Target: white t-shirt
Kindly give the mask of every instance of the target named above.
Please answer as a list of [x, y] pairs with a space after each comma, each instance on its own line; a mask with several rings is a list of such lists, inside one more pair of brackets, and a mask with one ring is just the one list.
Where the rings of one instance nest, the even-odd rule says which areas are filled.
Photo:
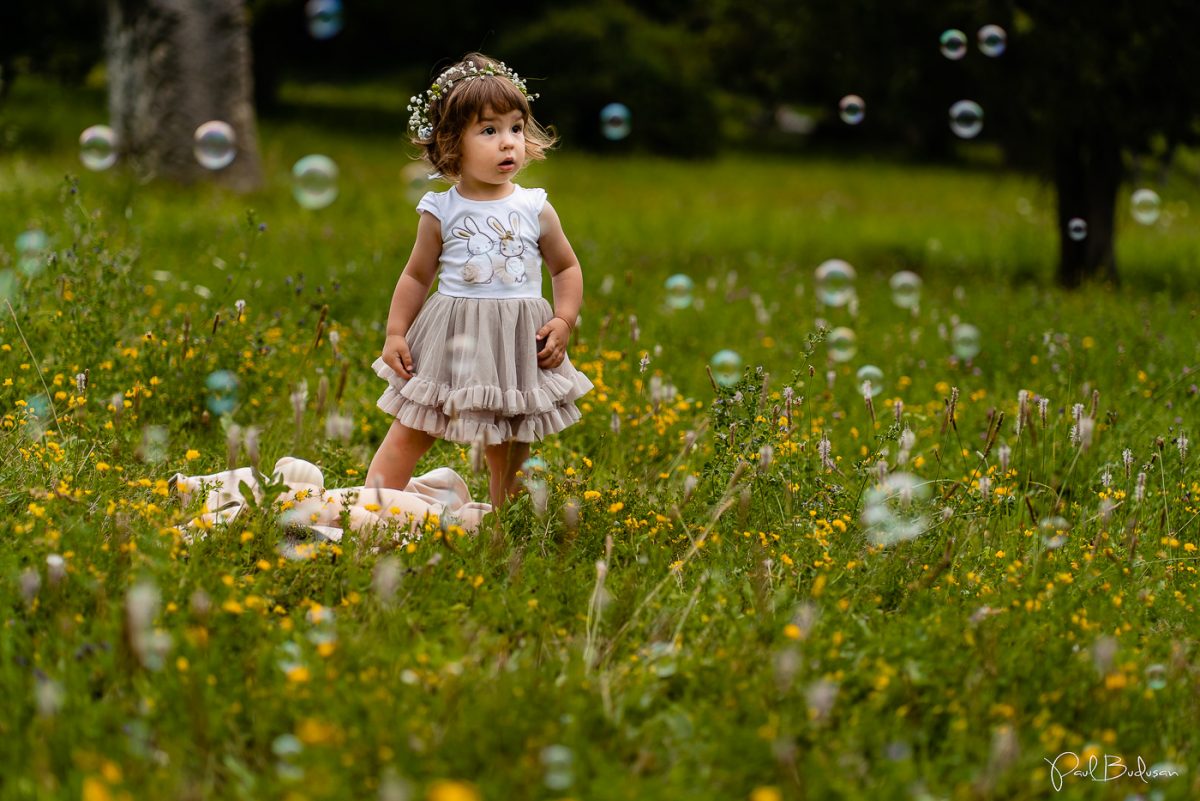
[[546, 191], [539, 188], [527, 189], [514, 184], [514, 190], [509, 196], [496, 200], [473, 200], [461, 197], [455, 186], [445, 192], [425, 194], [416, 206], [418, 213], [428, 211], [441, 222], [442, 250], [440, 258], [438, 292], [449, 296], [483, 298], [541, 298], [541, 257], [538, 241], [540, 237], [539, 215], [546, 201]]

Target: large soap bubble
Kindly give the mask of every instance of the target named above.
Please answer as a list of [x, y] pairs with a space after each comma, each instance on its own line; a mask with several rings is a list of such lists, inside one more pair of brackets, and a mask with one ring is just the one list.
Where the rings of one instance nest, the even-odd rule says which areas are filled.
[[919, 307], [922, 280], [916, 273], [905, 270], [896, 273], [890, 278], [889, 283], [892, 293], [892, 298], [895, 305], [902, 308], [913, 309]]
[[988, 24], [980, 28], [977, 34], [978, 45], [981, 52], [988, 57], [997, 57], [1005, 52], [1007, 40], [1006, 31], [1000, 26], [993, 24]]
[[839, 104], [839, 113], [842, 120], [848, 124], [853, 125], [859, 124], [865, 118], [865, 104], [863, 100], [860, 96], [851, 94], [842, 98]]
[[237, 375], [229, 370], [218, 370], [210, 374], [207, 378], [205, 384], [208, 391], [207, 406], [212, 413], [220, 416], [231, 413], [237, 404], [237, 393], [239, 382]]
[[832, 330], [827, 337], [826, 342], [829, 357], [833, 362], [844, 363], [853, 358], [857, 351], [857, 338], [855, 332], [847, 327], [839, 327]]
[[713, 355], [710, 364], [714, 380], [722, 386], [730, 386], [734, 384], [741, 378], [742, 368], [742, 359], [734, 350], [724, 349]]
[[692, 293], [694, 288], [694, 282], [688, 275], [679, 273], [671, 276], [665, 281], [666, 303], [669, 309], [679, 309], [691, 307], [693, 301]]
[[973, 359], [981, 351], [981, 334], [975, 326], [965, 323], [961, 323], [953, 328], [951, 339], [954, 352], [960, 359], [967, 360]]
[[305, 7], [308, 20], [308, 27], [310, 34], [313, 38], [322, 40], [331, 38], [340, 32], [343, 25], [341, 0], [309, 0]]
[[1157, 193], [1147, 187], [1135, 191], [1131, 198], [1131, 213], [1135, 220], [1142, 225], [1153, 225], [1159, 218], [1161, 207], [1161, 200]]
[[298, 159], [293, 168], [293, 194], [299, 204], [304, 208], [314, 210], [326, 207], [334, 201], [338, 194], [337, 180], [338, 176], [338, 168], [332, 160], [325, 155], [314, 154]]
[[948, 29], [941, 34], [939, 41], [942, 54], [947, 58], [953, 60], [960, 60], [966, 55], [968, 48], [968, 40], [966, 35], [963, 31], [956, 29]]
[[967, 139], [976, 137], [981, 131], [983, 126], [983, 111], [979, 104], [970, 100], [961, 100], [952, 105], [949, 112], [950, 124], [951, 129], [958, 137]]
[[875, 365], [868, 364], [860, 367], [856, 374], [856, 383], [862, 396], [876, 397], [883, 391], [884, 379], [884, 372]]
[[631, 112], [624, 104], [617, 102], [612, 102], [603, 107], [600, 113], [601, 127], [602, 133], [607, 139], [615, 141], [626, 138], [631, 131]]
[[115, 135], [110, 127], [103, 125], [94, 125], [84, 130], [80, 136], [80, 158], [85, 167], [94, 171], [101, 171], [106, 170], [114, 165], [117, 159], [117, 152]]
[[818, 298], [827, 306], [843, 306], [855, 295], [854, 284], [856, 273], [853, 267], [842, 259], [829, 259], [818, 266], [815, 272], [816, 287]]
[[888, 546], [920, 536], [929, 527], [921, 509], [921, 505], [929, 496], [929, 486], [912, 475], [905, 473], [891, 473], [864, 494], [862, 520], [868, 540], [875, 545]]
[[236, 156], [236, 136], [231, 126], [223, 121], [215, 120], [204, 123], [197, 128], [194, 135], [194, 155], [200, 165], [210, 170], [220, 170], [232, 163]]

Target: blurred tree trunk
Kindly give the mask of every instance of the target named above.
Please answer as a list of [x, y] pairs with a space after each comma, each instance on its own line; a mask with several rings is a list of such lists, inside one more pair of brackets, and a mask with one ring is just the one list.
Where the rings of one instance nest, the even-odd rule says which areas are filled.
[[[262, 184], [253, 98], [248, 23], [244, 0], [108, 0], [107, 53], [110, 119], [121, 152], [144, 177], [162, 177], [186, 183], [213, 177], [240, 191], [248, 191]], [[213, 119], [229, 123], [236, 135], [237, 153], [233, 163], [215, 174], [199, 165], [193, 154], [193, 135], [198, 126]]]
[[[1097, 278], [1117, 284], [1118, 278], [1114, 249], [1115, 227], [1115, 205], [1121, 177], [1121, 151], [1119, 143], [1104, 131], [1093, 129], [1063, 131], [1055, 145], [1054, 168], [1060, 241], [1059, 283], [1066, 287], [1077, 287], [1085, 280]], [[1069, 221], [1077, 216], [1087, 223], [1086, 237], [1078, 241], [1072, 239], [1068, 232]]]

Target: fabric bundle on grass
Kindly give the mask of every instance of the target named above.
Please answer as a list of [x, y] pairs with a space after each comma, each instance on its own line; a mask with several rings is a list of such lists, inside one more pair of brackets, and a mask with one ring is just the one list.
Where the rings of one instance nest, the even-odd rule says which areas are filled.
[[[403, 542], [419, 538], [421, 524], [432, 515], [443, 525], [457, 524], [470, 533], [476, 531], [483, 516], [492, 509], [491, 504], [471, 501], [467, 483], [451, 468], [442, 467], [413, 478], [404, 490], [375, 488], [360, 486], [326, 489], [322, 471], [309, 461], [282, 456], [267, 479], [271, 483], [282, 482], [287, 488], [276, 498], [288, 536], [280, 549], [285, 556], [303, 558], [303, 551], [298, 549], [304, 538], [310, 538], [314, 542], [341, 542], [344, 519], [351, 533], [388, 528]], [[213, 525], [234, 521], [248, 505], [240, 487], [244, 483], [258, 504], [264, 497], [263, 488], [250, 466], [199, 476], [174, 475], [171, 481], [186, 507], [196, 493], [207, 492], [203, 511], [186, 526], [192, 535]]]

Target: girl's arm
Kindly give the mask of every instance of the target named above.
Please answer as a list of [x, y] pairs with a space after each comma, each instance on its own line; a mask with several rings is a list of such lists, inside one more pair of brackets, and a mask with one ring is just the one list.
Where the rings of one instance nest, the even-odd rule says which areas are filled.
[[566, 324], [568, 333], [574, 326], [581, 306], [583, 285], [580, 265], [564, 232], [559, 217], [550, 203], [546, 201], [539, 216], [541, 227], [539, 246], [545, 263], [552, 277], [554, 301], [554, 315]]
[[436, 275], [442, 247], [440, 221], [432, 214], [424, 211], [420, 218], [416, 240], [410, 257], [395, 288], [388, 317], [385, 342], [381, 356], [384, 362], [403, 378], [410, 379], [415, 371], [406, 336], [409, 327], [425, 302], [431, 284]]

